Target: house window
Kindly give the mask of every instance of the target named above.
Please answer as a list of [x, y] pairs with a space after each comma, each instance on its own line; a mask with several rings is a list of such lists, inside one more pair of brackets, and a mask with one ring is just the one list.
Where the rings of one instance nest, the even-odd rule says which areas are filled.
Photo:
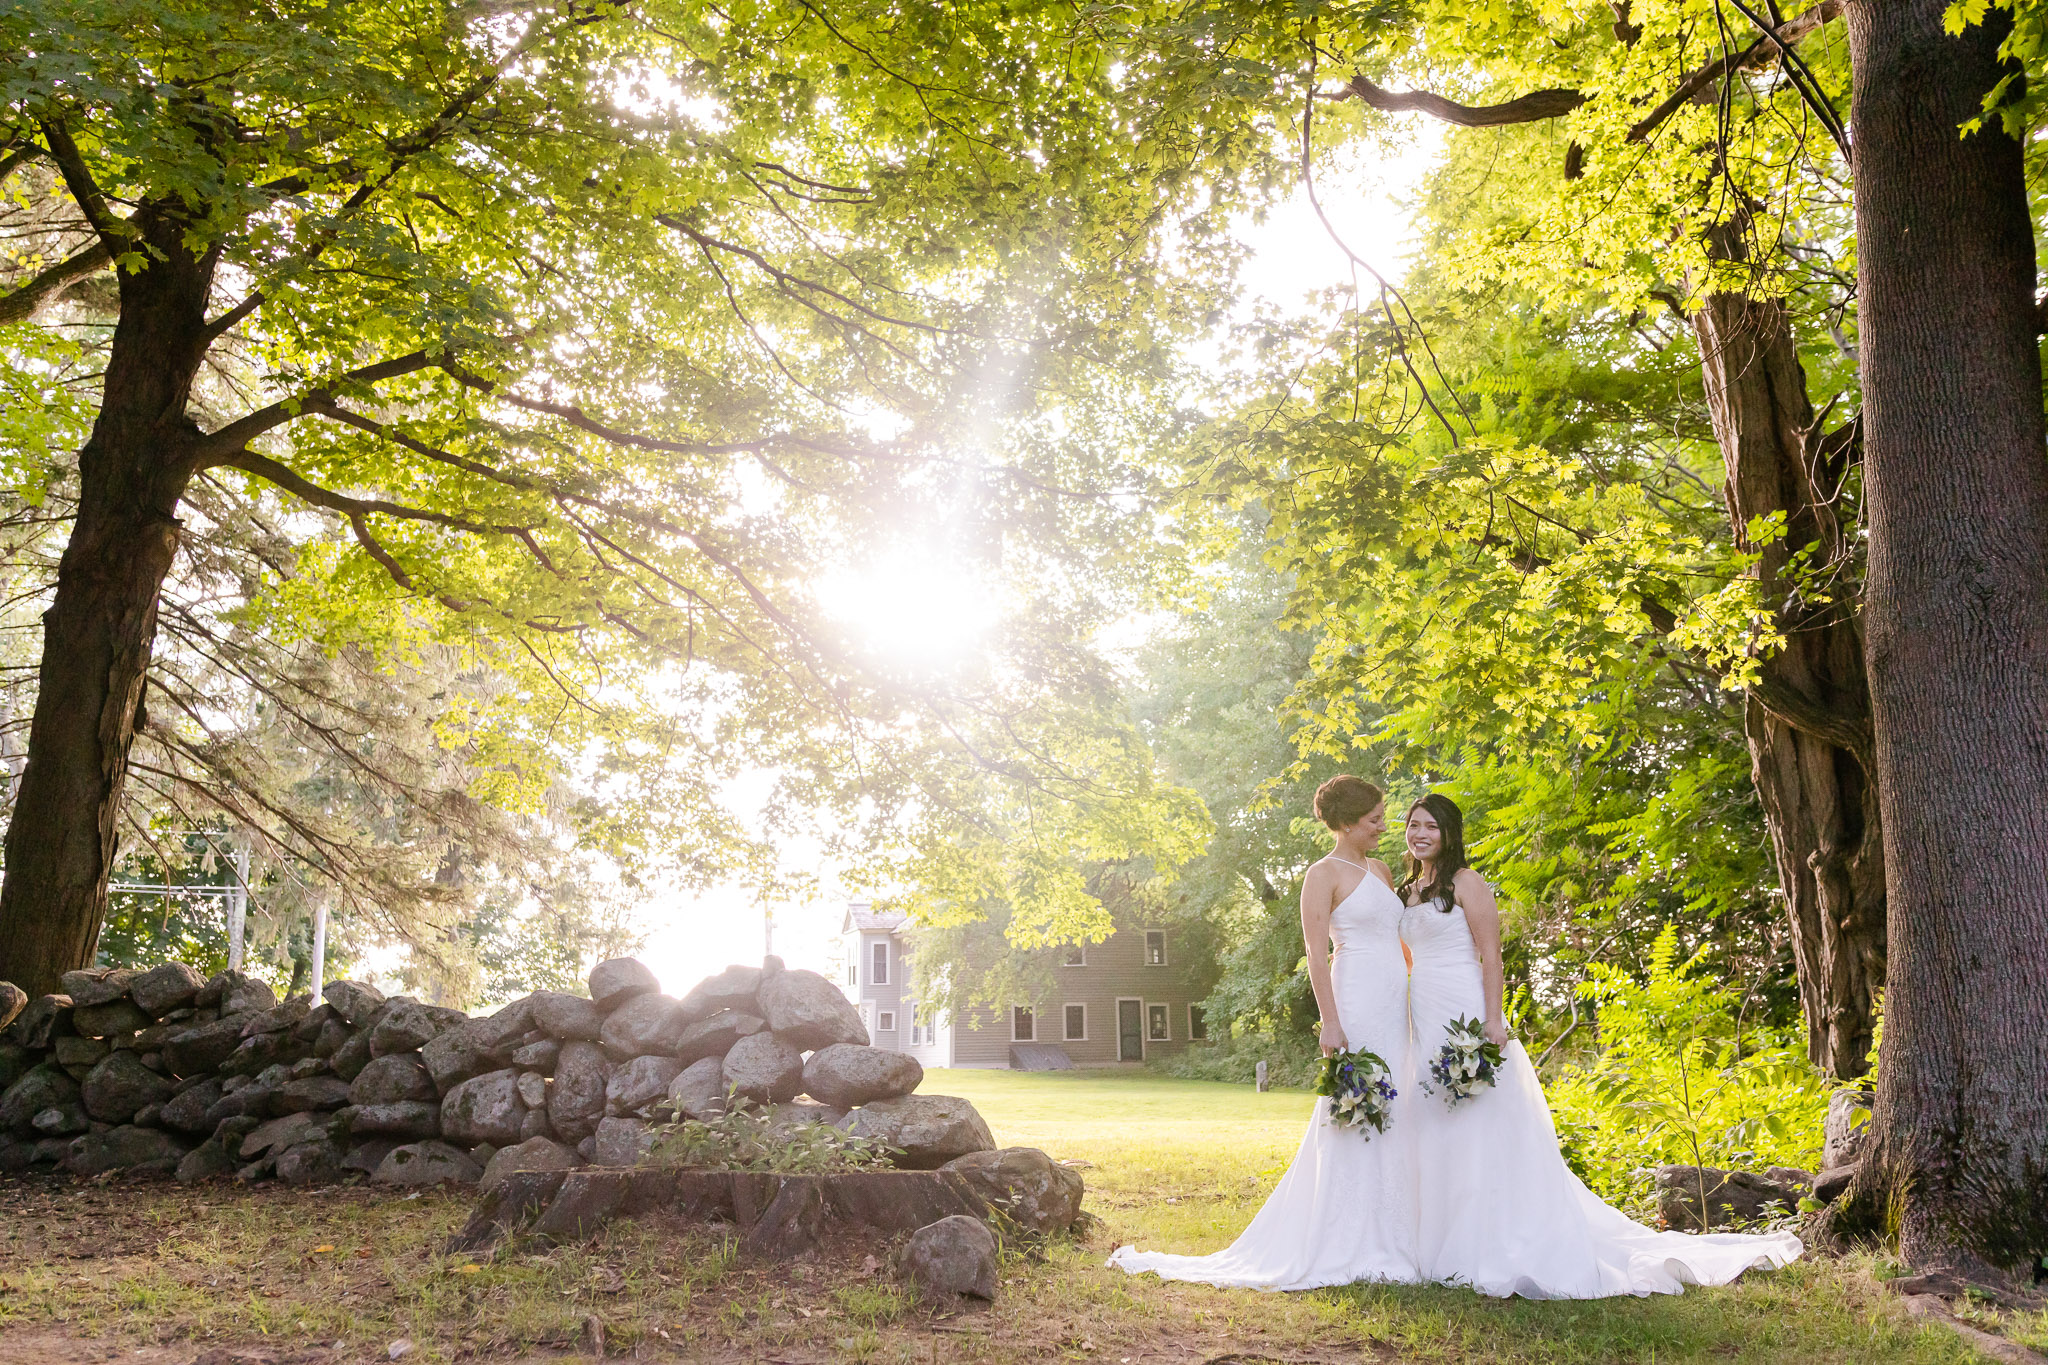
[[1145, 938], [1145, 951], [1144, 962], [1146, 966], [1162, 967], [1168, 965], [1165, 931], [1146, 931]]
[[889, 984], [889, 945], [885, 940], [872, 944], [872, 964], [870, 984], [877, 985]]
[[935, 1046], [935, 1021], [927, 1020], [924, 1025], [924, 1043], [928, 1046]]
[[1034, 1040], [1034, 1012], [1030, 1007], [1016, 1006], [1012, 1008], [1012, 1042], [1029, 1042]]
[[1062, 965], [1068, 967], [1086, 967], [1086, 944], [1075, 944], [1067, 946], [1064, 950]]
[[878, 1031], [891, 1032], [895, 1030], [896, 1025], [894, 1012], [888, 1011], [881, 1011], [878, 1017]]
[[1206, 1041], [1207, 1037], [1205, 1010], [1201, 1005], [1190, 1004], [1188, 1008], [1188, 1037], [1195, 1041]]
[[1066, 1004], [1064, 1008], [1064, 1041], [1086, 1041], [1086, 1010], [1084, 1004]]
[[1148, 1030], [1148, 1041], [1170, 1041], [1168, 1007], [1164, 1004], [1151, 1004], [1147, 1006]]

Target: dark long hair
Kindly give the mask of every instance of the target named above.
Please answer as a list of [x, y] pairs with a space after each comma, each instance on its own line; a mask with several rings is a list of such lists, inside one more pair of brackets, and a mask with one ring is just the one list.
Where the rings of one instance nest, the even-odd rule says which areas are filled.
[[1447, 913], [1455, 903], [1454, 880], [1457, 872], [1468, 866], [1464, 835], [1464, 819], [1461, 809], [1447, 796], [1432, 792], [1413, 803], [1409, 809], [1411, 817], [1416, 809], [1427, 810], [1439, 825], [1441, 844], [1434, 862], [1431, 883], [1425, 886], [1418, 885], [1423, 869], [1411, 851], [1407, 856], [1403, 883], [1397, 890], [1406, 902], [1411, 888], [1419, 890], [1423, 901], [1441, 901], [1440, 912]]

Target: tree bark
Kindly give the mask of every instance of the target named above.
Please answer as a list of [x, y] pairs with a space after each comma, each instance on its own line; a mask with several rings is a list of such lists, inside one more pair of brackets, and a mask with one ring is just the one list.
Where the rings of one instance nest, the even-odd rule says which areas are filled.
[[[1708, 295], [1694, 319], [1710, 411], [1726, 469], [1726, 500], [1737, 543], [1760, 554], [1755, 572], [1787, 641], [1763, 663], [1764, 677], [1746, 698], [1745, 721], [1755, 786], [1763, 806], [1788, 915], [1811, 1060], [1845, 1080], [1865, 1072], [1877, 997], [1885, 978], [1885, 896], [1878, 806], [1868, 773], [1869, 747], [1845, 736], [1868, 736], [1871, 712], [1854, 600], [1810, 604], [1793, 592], [1784, 572], [1794, 551], [1809, 547], [1825, 562], [1839, 557], [1843, 538], [1834, 496], [1846, 455], [1823, 449], [1786, 311], [1777, 300], [1721, 291]], [[1709, 232], [1709, 253], [1719, 260], [1743, 260], [1743, 223], [1735, 221]], [[1786, 515], [1784, 537], [1753, 546], [1750, 521], [1776, 512]]]
[[1849, 7], [1869, 542], [1865, 625], [1888, 880], [1890, 982], [1872, 1132], [1864, 1162], [1834, 1224], [1839, 1232], [1896, 1229], [1907, 1261], [1971, 1274], [2030, 1269], [2048, 1246], [2048, 952], [2041, 907], [2048, 878], [2048, 457], [2034, 307], [2035, 254], [2020, 147], [1998, 124], [1958, 136], [2006, 68], [1995, 53], [2009, 21], [2001, 10], [1955, 38], [1942, 30], [1946, 0], [1860, 0]]
[[119, 276], [120, 305], [95, 426], [81, 454], [78, 515], [60, 563], [54, 602], [46, 612], [38, 694], [25, 764], [5, 838], [5, 876], [0, 882], [0, 975], [34, 994], [55, 991], [60, 973], [90, 963], [103, 919], [129, 753], [141, 720], [145, 676], [156, 632], [158, 596], [179, 544], [178, 504], [191, 474], [191, 449], [199, 433], [186, 411], [190, 388], [208, 346], [205, 318], [216, 254], [194, 254], [185, 243], [187, 227], [181, 216], [146, 207], [127, 221], [145, 266]]

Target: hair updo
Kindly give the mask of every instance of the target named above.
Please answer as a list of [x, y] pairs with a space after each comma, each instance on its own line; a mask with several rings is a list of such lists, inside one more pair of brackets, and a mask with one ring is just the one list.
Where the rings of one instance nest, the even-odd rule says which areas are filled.
[[1346, 774], [1332, 778], [1320, 785], [1315, 794], [1313, 804], [1315, 814], [1330, 830], [1342, 832], [1368, 816], [1383, 804], [1384, 796], [1380, 788], [1357, 777]]

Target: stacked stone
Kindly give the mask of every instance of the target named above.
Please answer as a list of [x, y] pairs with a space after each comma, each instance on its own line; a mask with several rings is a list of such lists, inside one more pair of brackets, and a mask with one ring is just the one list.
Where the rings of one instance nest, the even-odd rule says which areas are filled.
[[871, 1048], [856, 1010], [828, 980], [770, 958], [760, 967], [729, 967], [678, 999], [661, 994], [652, 972], [632, 958], [601, 962], [589, 976], [590, 998], [538, 991], [479, 1019], [346, 980], [328, 983], [318, 1004], [305, 994], [280, 1002], [268, 986], [234, 970], [207, 980], [180, 963], [143, 971], [91, 969], [65, 974], [60, 993], [33, 1000], [0, 981], [0, 1173], [49, 1162], [80, 1176], [115, 1170], [312, 1184], [359, 1172], [382, 1184], [492, 1181], [506, 1171], [636, 1164], [667, 1114], [713, 1117], [732, 1091], [769, 1106], [780, 1123], [828, 1122], [901, 1150], [899, 1165], [927, 1170], [995, 1146], [985, 1123], [964, 1099], [913, 1095], [923, 1071], [912, 1057]]

